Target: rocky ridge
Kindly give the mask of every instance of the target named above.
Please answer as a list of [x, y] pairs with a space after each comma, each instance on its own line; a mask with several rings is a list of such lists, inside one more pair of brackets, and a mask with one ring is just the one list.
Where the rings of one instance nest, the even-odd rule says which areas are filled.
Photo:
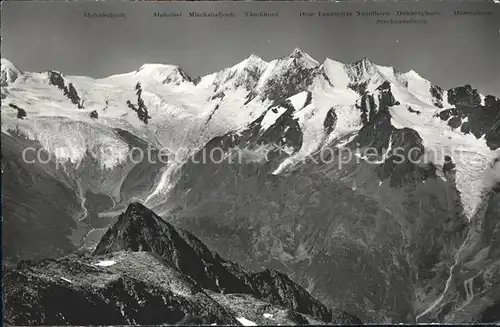
[[360, 319], [341, 310], [331, 310], [312, 297], [309, 293], [282, 273], [274, 270], [255, 272], [223, 259], [216, 253], [210, 250], [197, 238], [189, 232], [175, 228], [139, 203], [132, 203], [105, 235], [93, 253], [77, 253], [56, 259], [47, 259], [39, 261], [21, 261], [15, 269], [8, 269], [4, 275], [4, 319], [6, 323], [16, 325], [120, 325], [124, 324], [145, 325], [174, 324], [186, 316], [197, 316], [206, 324], [241, 324], [242, 318], [262, 324], [327, 324], [331, 323], [360, 324]]

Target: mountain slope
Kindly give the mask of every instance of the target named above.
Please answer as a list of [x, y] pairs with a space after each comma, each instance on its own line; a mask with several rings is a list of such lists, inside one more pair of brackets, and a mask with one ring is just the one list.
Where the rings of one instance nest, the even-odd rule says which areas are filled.
[[484, 193], [482, 203], [474, 218], [465, 243], [457, 259], [457, 263], [450, 278], [449, 287], [440, 300], [433, 308], [420, 317], [420, 321], [444, 321], [450, 323], [458, 322], [475, 323], [489, 323], [498, 322], [500, 318], [498, 314], [499, 290], [498, 270], [500, 266], [500, 245], [498, 241], [500, 210], [499, 202], [500, 180], [500, 167], [498, 161], [492, 165], [487, 178], [492, 182]]
[[[21, 259], [30, 259], [52, 257], [56, 257], [76, 249], [71, 237], [78, 226], [73, 217], [78, 216], [81, 208], [80, 201], [74, 191], [75, 185], [52, 163], [40, 164], [36, 165], [27, 163], [37, 158], [31, 153], [27, 153], [26, 158], [28, 162], [23, 160], [23, 149], [30, 147], [40, 149], [41, 145], [19, 136], [10, 136], [2, 133], [1, 137], [2, 149], [1, 159], [2, 179], [2, 202], [3, 224], [4, 231], [3, 238], [3, 261], [17, 261]], [[49, 154], [45, 153], [43, 158], [47, 158]]]
[[[272, 266], [287, 270], [325, 302], [344, 306], [367, 321], [413, 321], [443, 290], [456, 257], [466, 237], [468, 226], [455, 178], [456, 170], [448, 168], [453, 159], [448, 157], [449, 162], [438, 167], [426, 154], [428, 150], [418, 132], [410, 128], [397, 128], [392, 124], [399, 104], [388, 81], [371, 91], [377, 108], [368, 110], [367, 122], [343, 148], [335, 149], [336, 140], [327, 144], [304, 161], [292, 162], [278, 174], [270, 174], [302, 146], [302, 130], [293, 118], [296, 108], [291, 100], [270, 107], [268, 112], [251, 123], [247, 128], [215, 138], [180, 169], [168, 202], [156, 209], [178, 218], [176, 222], [196, 233], [225, 255], [247, 266]], [[386, 280], [387, 285], [400, 285], [381, 296], [380, 289], [372, 294], [366, 291], [372, 287], [365, 275], [378, 276], [374, 281]], [[359, 271], [358, 262], [365, 267], [351, 285], [343, 276], [346, 271]], [[207, 161], [200, 160], [213, 149], [223, 149], [226, 153]], [[359, 155], [346, 161], [339, 161], [344, 149]], [[325, 128], [336, 128], [334, 115]], [[280, 117], [265, 125], [268, 114]], [[367, 149], [376, 149], [379, 155], [368, 154]], [[368, 269], [367, 264], [374, 257], [379, 258]], [[337, 270], [331, 268], [342, 261]], [[352, 257], [364, 258], [353, 262]], [[404, 161], [397, 162], [401, 154]], [[334, 203], [328, 198], [333, 194]], [[398, 297], [397, 303], [389, 302]], [[391, 259], [383, 260], [389, 254]]]
[[[329, 310], [286, 276], [275, 271], [254, 273], [221, 258], [217, 254], [210, 251], [196, 237], [185, 231], [178, 231], [139, 203], [132, 203], [103, 238], [93, 255], [71, 255], [55, 260], [21, 261], [16, 269], [7, 271], [4, 278], [6, 295], [4, 304], [5, 322], [18, 325], [77, 324], [95, 325], [100, 324], [173, 324], [187, 315], [201, 317], [206, 323], [227, 324], [237, 324], [243, 317], [236, 315], [244, 312], [253, 316], [259, 311], [254, 304], [265, 305], [267, 314], [278, 322], [291, 324], [326, 323], [330, 322], [347, 324], [360, 322], [357, 318], [346, 313]], [[232, 296], [246, 298], [246, 304], [231, 300]], [[228, 282], [239, 280], [239, 285], [233, 285]], [[61, 296], [66, 300], [60, 304]]]
[[[174, 208], [168, 215], [176, 218], [175, 223], [190, 230], [226, 256], [249, 267], [274, 267], [285, 270], [291, 274], [323, 301], [347, 308], [367, 321], [413, 321], [414, 307], [427, 299], [415, 299], [412, 295], [421, 286], [423, 295], [432, 298], [432, 294], [424, 294], [440, 288], [455, 251], [463, 240], [467, 219], [461, 215], [460, 200], [453, 186], [439, 180], [434, 174], [423, 180], [418, 179], [406, 186], [414, 177], [405, 177], [404, 187], [392, 188], [388, 182], [382, 187], [375, 165], [354, 166], [338, 170], [334, 167], [319, 166], [311, 160], [310, 164], [299, 166], [296, 172], [277, 175], [269, 174], [268, 162], [251, 162], [243, 164], [188, 164], [170, 199], [169, 207]], [[363, 182], [367, 184], [367, 192], [352, 190], [346, 183], [362, 186]], [[373, 294], [366, 291], [373, 288]]]

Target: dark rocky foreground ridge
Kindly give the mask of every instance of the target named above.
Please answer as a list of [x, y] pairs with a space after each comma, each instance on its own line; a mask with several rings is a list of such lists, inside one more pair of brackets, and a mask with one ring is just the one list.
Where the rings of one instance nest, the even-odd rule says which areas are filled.
[[189, 232], [175, 228], [139, 203], [132, 203], [103, 237], [93, 253], [76, 253], [56, 259], [48, 259], [37, 261], [21, 261], [16, 268], [4, 272], [4, 323], [16, 325], [121, 325], [125, 324], [144, 325], [175, 324], [186, 316], [198, 316], [206, 324], [242, 324], [238, 319], [244, 318], [257, 324], [361, 324], [358, 318], [343, 311], [330, 309], [315, 299], [305, 290], [286, 275], [274, 270], [255, 272], [223, 259], [216, 253], [210, 250], [197, 238]]

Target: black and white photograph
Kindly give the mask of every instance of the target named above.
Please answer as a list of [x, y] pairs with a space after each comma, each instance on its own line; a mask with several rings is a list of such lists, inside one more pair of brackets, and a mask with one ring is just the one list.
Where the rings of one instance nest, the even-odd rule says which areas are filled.
[[3, 322], [5, 326], [323, 325], [500, 323], [500, 4], [484, 2], [144, 2], [89, 2], [11, 1], [2, 3], [1, 50], [1, 137]]

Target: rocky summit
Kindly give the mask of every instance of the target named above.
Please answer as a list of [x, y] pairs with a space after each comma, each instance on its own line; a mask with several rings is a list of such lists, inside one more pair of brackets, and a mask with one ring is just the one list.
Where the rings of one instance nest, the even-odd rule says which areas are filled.
[[286, 275], [275, 270], [255, 271], [249, 270], [223, 258], [209, 249], [196, 237], [187, 231], [176, 228], [139, 203], [132, 203], [104, 235], [93, 253], [75, 253], [56, 259], [48, 259], [37, 261], [22, 261], [13, 269], [7, 269], [4, 274], [4, 323], [14, 325], [123, 325], [206, 324], [210, 325], [301, 324], [362, 324], [357, 317], [346, 312], [326, 307]]

